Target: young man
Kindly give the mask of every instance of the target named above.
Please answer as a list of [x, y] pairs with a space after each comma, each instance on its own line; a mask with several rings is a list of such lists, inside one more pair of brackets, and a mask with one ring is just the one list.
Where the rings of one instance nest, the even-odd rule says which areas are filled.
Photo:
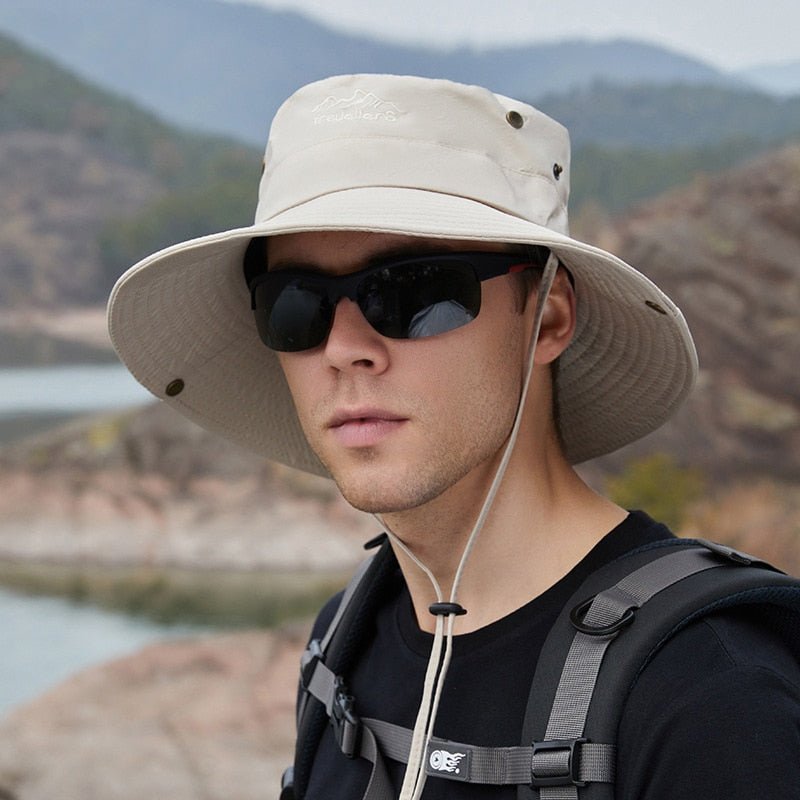
[[[410, 77], [368, 75], [333, 78], [304, 87], [284, 104], [271, 127], [254, 225], [171, 247], [136, 265], [117, 283], [109, 305], [112, 340], [135, 377], [199, 424], [291, 466], [332, 477], [350, 504], [376, 515], [390, 537], [393, 558], [345, 681], [363, 725], [359, 756], [384, 722], [408, 730], [402, 758], [384, 757], [386, 776], [374, 779], [371, 759], [348, 757], [331, 727], [310, 744], [310, 765], [295, 788], [298, 797], [350, 800], [366, 796], [513, 798], [517, 787], [452, 781], [464, 754], [430, 747], [431, 736], [486, 747], [518, 746], [530, 687], [544, 641], [569, 599], [587, 577], [635, 548], [670, 539], [670, 532], [641, 513], [629, 513], [588, 489], [572, 466], [650, 433], [672, 414], [691, 389], [698, 368], [692, 340], [679, 310], [654, 284], [614, 256], [568, 235], [569, 147], [566, 130], [534, 108], [477, 87]], [[617, 735], [615, 796], [624, 798], [777, 797], [799, 796], [800, 682], [796, 663], [779, 639], [762, 632], [751, 613], [725, 612], [689, 625], [658, 652], [626, 698]], [[521, 796], [574, 797], [575, 788], [520, 788]], [[320, 614], [312, 638], [321, 640], [341, 600], [337, 597]]]

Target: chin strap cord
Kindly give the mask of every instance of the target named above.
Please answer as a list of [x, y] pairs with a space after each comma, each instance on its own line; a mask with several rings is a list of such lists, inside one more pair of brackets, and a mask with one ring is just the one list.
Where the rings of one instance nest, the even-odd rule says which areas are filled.
[[[457, 604], [457, 592], [468, 559], [488, 516], [511, 457], [519, 432], [523, 411], [532, 377], [537, 344], [545, 307], [558, 267], [558, 258], [551, 252], [545, 265], [540, 283], [527, 358], [525, 376], [512, 428], [499, 465], [463, 552], [455, 574], [448, 603], [436, 613], [436, 626], [419, 709], [413, 732], [410, 753], [399, 800], [420, 800], [427, 777], [426, 758], [429, 743], [432, 737], [440, 699], [451, 658], [455, 617], [465, 611]], [[394, 544], [402, 550], [427, 576], [432, 583], [438, 604], [444, 603], [441, 587], [433, 574], [389, 528], [381, 518], [376, 515]]]

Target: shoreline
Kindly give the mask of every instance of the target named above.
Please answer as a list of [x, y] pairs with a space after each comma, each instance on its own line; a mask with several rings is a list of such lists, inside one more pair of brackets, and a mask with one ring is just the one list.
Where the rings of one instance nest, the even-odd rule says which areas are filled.
[[307, 619], [347, 583], [351, 571], [339, 569], [330, 571], [255, 569], [186, 568], [181, 566], [114, 565], [36, 561], [0, 558], [0, 588], [22, 596], [53, 597], [170, 625], [177, 624], [198, 625], [214, 629], [275, 628], [291, 622]]
[[86, 346], [110, 353], [114, 352], [108, 332], [106, 320], [106, 311], [104, 306], [90, 306], [56, 310], [37, 308], [22, 308], [4, 309], [0, 317], [0, 330], [17, 335], [40, 335]]

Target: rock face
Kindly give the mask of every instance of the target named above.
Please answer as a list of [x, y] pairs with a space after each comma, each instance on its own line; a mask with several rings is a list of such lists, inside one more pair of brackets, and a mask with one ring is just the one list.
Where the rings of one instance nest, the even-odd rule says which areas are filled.
[[613, 464], [641, 453], [660, 449], [679, 454], [681, 460], [701, 466], [709, 475], [724, 480], [767, 475], [795, 482], [800, 476], [800, 372], [797, 367], [800, 338], [800, 144], [758, 158], [742, 168], [712, 177], [698, 177], [692, 184], [646, 204], [597, 236], [598, 243], [611, 249], [655, 280], [682, 308], [697, 344], [702, 372], [695, 392], [678, 416], [657, 433], [606, 461]]
[[133, 213], [163, 190], [152, 176], [109, 157], [79, 135], [30, 130], [0, 132], [0, 184], [11, 189], [0, 194], [0, 239], [3, 243], [0, 282], [0, 308], [31, 305], [57, 307], [66, 297], [78, 302], [95, 301], [103, 270], [96, 236], [109, 218]]
[[218, 569], [339, 570], [350, 567], [361, 558], [360, 544], [378, 533], [378, 524], [370, 517], [354, 511], [340, 497], [332, 482], [273, 465], [200, 429], [164, 405], [158, 404], [134, 412], [80, 421], [40, 438], [0, 450], [0, 558], [19, 560]]
[[292, 760], [298, 658], [305, 641], [305, 632], [297, 629], [280, 633], [254, 632], [154, 645], [133, 656], [84, 671], [8, 716], [0, 725], [0, 797], [4, 800], [140, 800], [145, 797], [175, 800], [257, 800], [277, 796], [282, 771]]

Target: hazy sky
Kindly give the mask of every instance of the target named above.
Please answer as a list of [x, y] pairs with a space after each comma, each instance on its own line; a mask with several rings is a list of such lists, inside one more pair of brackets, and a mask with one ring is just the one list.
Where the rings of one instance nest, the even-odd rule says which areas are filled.
[[275, 8], [293, 8], [339, 28], [402, 41], [451, 46], [457, 44], [491, 45], [501, 43], [531, 43], [571, 37], [606, 38], [623, 36], [657, 43], [702, 59], [724, 69], [733, 69], [765, 63], [800, 61], [800, 2], [796, 0], [245, 0]]

